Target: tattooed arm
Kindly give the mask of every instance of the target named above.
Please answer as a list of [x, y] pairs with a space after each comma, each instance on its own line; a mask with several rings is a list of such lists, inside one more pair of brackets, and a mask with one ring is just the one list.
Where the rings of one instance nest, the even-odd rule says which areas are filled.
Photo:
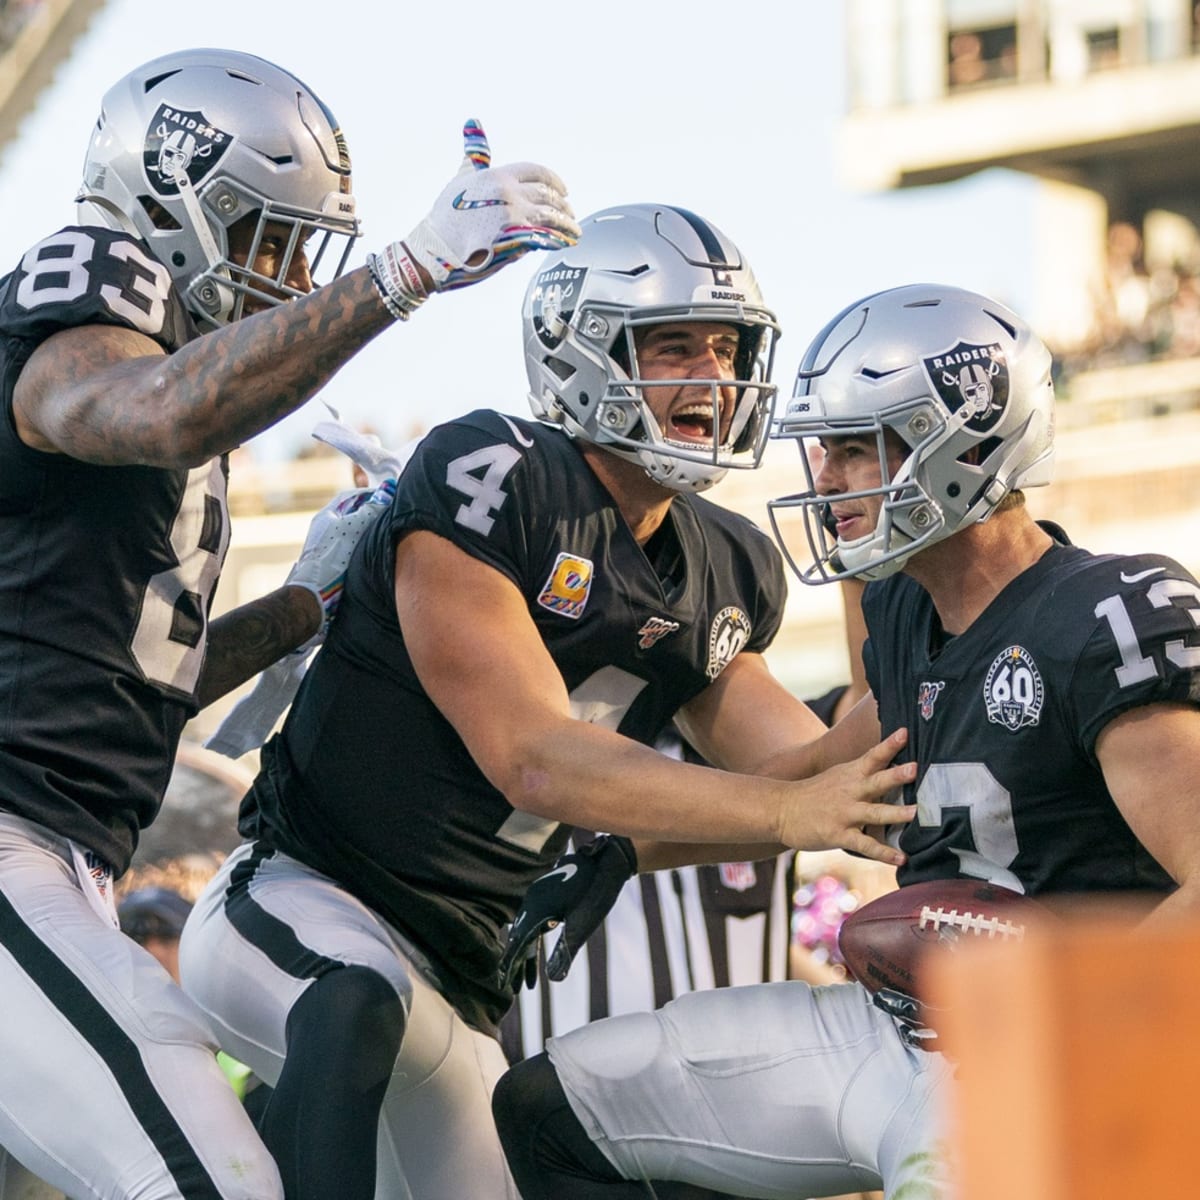
[[314, 593], [306, 588], [286, 585], [260, 598], [239, 606], [211, 622], [208, 631], [206, 655], [198, 686], [198, 700], [202, 708], [231, 691], [316, 634], [324, 618], [324, 611]]
[[18, 434], [28, 446], [100, 464], [140, 464], [172, 468], [193, 467], [235, 447], [282, 418], [313, 396], [357, 351], [393, 323], [364, 266], [289, 304], [276, 306], [199, 337], [168, 357], [156, 342], [128, 328], [91, 325], [59, 331], [38, 346], [17, 379], [13, 399]]

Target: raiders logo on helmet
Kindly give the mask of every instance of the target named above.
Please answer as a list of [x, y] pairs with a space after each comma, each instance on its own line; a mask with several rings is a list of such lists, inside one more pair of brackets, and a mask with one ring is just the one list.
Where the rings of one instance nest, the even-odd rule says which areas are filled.
[[200, 111], [183, 111], [161, 103], [147, 128], [143, 153], [146, 175], [151, 184], [160, 195], [173, 196], [178, 194], [177, 174], [184, 173], [194, 189], [211, 173], [233, 142], [228, 133], [211, 125]]
[[560, 345], [572, 318], [587, 274], [587, 268], [575, 268], [564, 264], [543, 271], [535, 278], [530, 297], [530, 315], [533, 328], [541, 342], [550, 350]]
[[965, 404], [971, 413], [965, 427], [979, 433], [986, 433], [1000, 422], [1007, 405], [1009, 390], [1009, 373], [1005, 354], [999, 343], [976, 345], [959, 341], [953, 349], [923, 359], [925, 370], [934, 388], [951, 412], [957, 413]]

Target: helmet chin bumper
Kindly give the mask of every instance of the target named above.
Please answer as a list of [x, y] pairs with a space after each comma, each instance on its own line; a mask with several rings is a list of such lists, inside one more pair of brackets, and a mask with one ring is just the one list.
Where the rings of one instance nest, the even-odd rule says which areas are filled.
[[899, 572], [912, 555], [922, 548], [898, 530], [893, 530], [890, 546], [884, 546], [878, 532], [852, 542], [839, 541], [829, 558], [832, 563], [839, 563], [844, 574], [838, 577], [851, 577], [866, 581], [881, 579]]
[[641, 465], [649, 478], [664, 488], [681, 492], [702, 492], [720, 482], [727, 474], [728, 468], [686, 460], [646, 449], [633, 451], [621, 449], [613, 445], [602, 446], [618, 456]]

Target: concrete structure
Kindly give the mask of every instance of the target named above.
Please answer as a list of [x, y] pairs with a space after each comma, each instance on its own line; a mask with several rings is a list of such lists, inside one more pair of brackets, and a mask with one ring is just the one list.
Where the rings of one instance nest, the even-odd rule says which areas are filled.
[[53, 79], [55, 71], [92, 18], [103, 6], [105, 0], [0, 0], [0, 155], [15, 134], [21, 121], [32, 109], [39, 95]]
[[847, 183], [856, 188], [877, 189], [947, 182], [988, 167], [1007, 167], [1086, 188], [1102, 195], [1115, 218], [1138, 219], [1153, 208], [1165, 207], [1200, 220], [1200, 68], [1191, 0], [847, 0], [849, 63], [849, 110], [842, 132], [842, 165]]
[[[848, 110], [840, 132], [839, 161], [842, 178], [852, 189], [879, 190], [945, 183], [987, 168], [1017, 169], [1043, 181], [1035, 310], [1029, 315], [1057, 348], [1095, 347], [1112, 331], [1097, 311], [1098, 300], [1113, 293], [1113, 275], [1125, 275], [1130, 255], [1147, 281], [1157, 272], [1200, 271], [1200, 28], [1192, 0], [847, 0]], [[1181, 380], [1170, 376], [1135, 382], [1141, 394], [1165, 393], [1176, 403]], [[1123, 247], [1108, 236], [1113, 227], [1135, 235], [1135, 247]], [[1131, 285], [1113, 303], [1146, 304]]]

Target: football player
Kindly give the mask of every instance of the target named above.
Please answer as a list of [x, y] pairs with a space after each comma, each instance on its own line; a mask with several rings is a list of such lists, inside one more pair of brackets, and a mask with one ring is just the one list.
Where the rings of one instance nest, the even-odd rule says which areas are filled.
[[318, 631], [339, 581], [323, 551], [269, 599], [224, 619], [206, 640], [208, 611], [227, 545], [226, 453], [303, 403], [364, 345], [435, 292], [471, 284], [530, 249], [570, 245], [578, 231], [557, 177], [541, 166], [488, 167], [487, 143], [473, 122], [466, 130], [468, 161], [408, 238], [344, 271], [359, 231], [345, 140], [327, 106], [291, 73], [244, 53], [200, 49], [167, 55], [133, 71], [106, 93], [85, 159], [78, 223], [33, 244], [0, 285], [0, 568], [4, 581], [0, 620], [0, 986], [6, 1010], [0, 1038], [0, 1145], [70, 1196], [263, 1198], [282, 1195], [277, 1171], [215, 1066], [206, 1022], [149, 955], [118, 931], [111, 887], [160, 804], [182, 727], [198, 708]]
[[[757, 466], [768, 434], [776, 324], [739, 249], [712, 224], [684, 209], [638, 203], [589, 217], [578, 245], [540, 263], [523, 302], [525, 354], [536, 421], [481, 410], [434, 429], [401, 474], [392, 510], [358, 543], [337, 622], [300, 687], [282, 731], [263, 748], [263, 767], [242, 809], [246, 844], [234, 853], [198, 903], [183, 934], [182, 982], [210, 1017], [224, 1047], [276, 1087], [263, 1128], [292, 1200], [405, 1195], [493, 1200], [516, 1197], [490, 1117], [490, 1091], [507, 1064], [494, 1031], [513, 994], [498, 972], [504, 932], [529, 884], [557, 859], [572, 826], [711, 844], [713, 860], [765, 858], [780, 846], [846, 846], [895, 863], [900, 853], [861, 832], [864, 823], [904, 819], [904, 811], [876, 801], [912, 768], [888, 768], [899, 742], [891, 738], [814, 785], [732, 775], [824, 727], [770, 675], [762, 655], [782, 620], [783, 564], [768, 536], [700, 495], [731, 469]], [[725, 771], [673, 761], [652, 745], [677, 713], [696, 747]], [[634, 864], [620, 851], [610, 869], [624, 881]]]
[[[904, 791], [917, 816], [889, 831], [907, 855], [897, 874], [900, 887], [931, 879], [980, 879], [1043, 899], [1081, 891], [1143, 897], [1151, 923], [1200, 908], [1200, 816], [1195, 783], [1200, 767], [1200, 586], [1186, 570], [1168, 557], [1100, 555], [1072, 546], [1061, 528], [1031, 518], [1021, 490], [1050, 481], [1055, 408], [1049, 352], [1023, 319], [983, 295], [920, 284], [872, 295], [836, 316], [807, 348], [778, 436], [818, 443], [804, 492], [772, 502], [777, 536], [788, 545], [792, 509], [804, 517], [808, 553], [789, 556], [805, 582], [865, 578], [867, 695], [816, 750], [816, 762], [860, 751], [886, 727], [908, 729], [903, 759], [918, 769]], [[881, 1186], [890, 1195], [955, 1195], [940, 1148], [940, 1109], [953, 1074], [918, 1003], [894, 992], [877, 1007], [857, 982], [819, 988], [787, 983], [687, 995], [656, 1013], [599, 1022], [551, 1041], [547, 1054], [518, 1065], [496, 1088], [496, 1118], [523, 1199], [644, 1197], [646, 1180], [672, 1180], [757, 1196], [806, 1196]], [[811, 769], [807, 749], [778, 756], [763, 769], [789, 777]]]

